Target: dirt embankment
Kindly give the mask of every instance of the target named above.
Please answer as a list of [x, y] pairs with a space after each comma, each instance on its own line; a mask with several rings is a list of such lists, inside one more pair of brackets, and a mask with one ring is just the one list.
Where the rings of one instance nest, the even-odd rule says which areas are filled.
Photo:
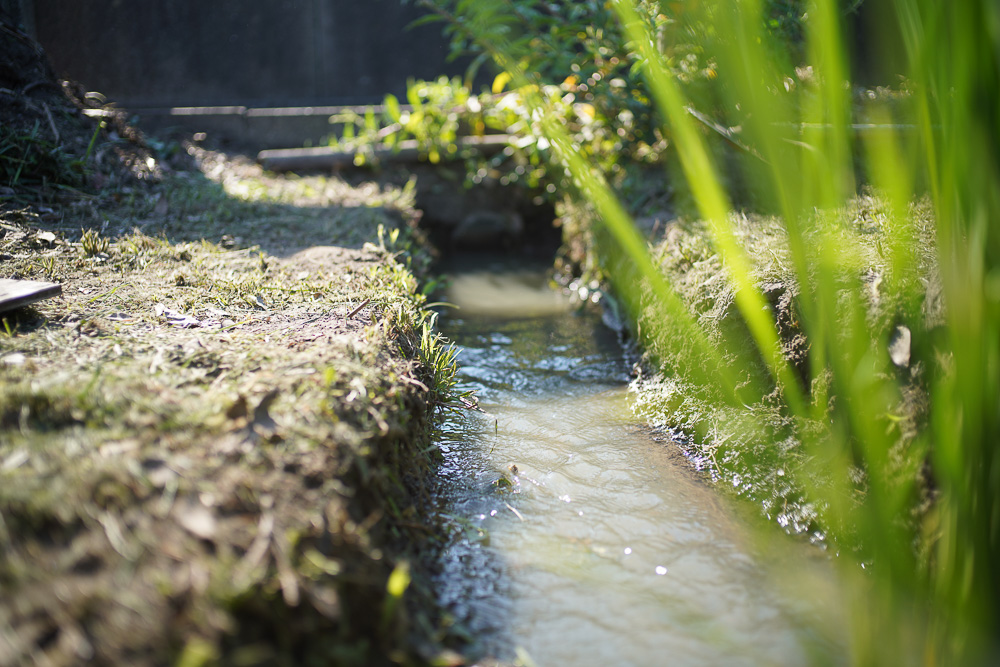
[[272, 178], [250, 162], [181, 142], [143, 141], [110, 113], [102, 130], [78, 109], [94, 96], [74, 102], [44, 81], [5, 81], [0, 226], [0, 278], [56, 282], [63, 295], [1, 315], [0, 341], [0, 664], [359, 664], [422, 663], [439, 654], [434, 617], [421, 581], [430, 529], [421, 511], [421, 480], [432, 460], [427, 438], [434, 414], [447, 400], [451, 359], [430, 326], [415, 276], [427, 257], [411, 225], [414, 214], [406, 192], [321, 178]]

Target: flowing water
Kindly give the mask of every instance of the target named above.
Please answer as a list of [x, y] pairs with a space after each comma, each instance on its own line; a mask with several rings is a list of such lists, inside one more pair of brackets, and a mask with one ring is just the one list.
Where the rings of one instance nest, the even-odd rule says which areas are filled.
[[454, 267], [448, 300], [461, 307], [442, 316], [442, 329], [460, 348], [461, 377], [466, 387], [475, 389], [485, 414], [471, 412], [450, 421], [442, 436], [441, 508], [455, 538], [444, 557], [438, 584], [442, 602], [485, 653], [502, 658], [526, 654], [536, 665], [803, 665], [814, 661], [816, 646], [775, 593], [753, 553], [749, 531], [727, 501], [698, 475], [670, 442], [657, 438], [631, 415], [626, 392], [629, 366], [615, 333], [602, 325], [598, 313], [576, 310], [566, 298], [547, 288], [543, 271], [513, 268], [479, 259], [476, 266]]

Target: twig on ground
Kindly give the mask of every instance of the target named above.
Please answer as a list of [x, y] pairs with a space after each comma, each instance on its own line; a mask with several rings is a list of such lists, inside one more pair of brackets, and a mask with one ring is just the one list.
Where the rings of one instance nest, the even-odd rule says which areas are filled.
[[363, 309], [371, 302], [371, 298], [366, 298], [365, 300], [347, 315], [348, 319], [352, 318], [356, 315]]

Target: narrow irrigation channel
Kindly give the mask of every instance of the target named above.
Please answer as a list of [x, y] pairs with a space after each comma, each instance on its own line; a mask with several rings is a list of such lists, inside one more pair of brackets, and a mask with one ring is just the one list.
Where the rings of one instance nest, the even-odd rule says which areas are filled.
[[450, 420], [441, 434], [440, 510], [452, 536], [437, 581], [440, 600], [485, 655], [539, 665], [803, 665], [831, 652], [806, 630], [801, 608], [795, 611], [772, 588], [753, 552], [751, 535], [729, 503], [694, 472], [671, 444], [659, 441], [630, 414], [627, 394], [628, 364], [615, 334], [601, 323], [599, 313], [574, 308], [568, 299], [547, 287], [543, 269], [476, 257], [451, 265], [452, 284], [447, 299], [460, 308], [442, 314], [442, 330], [459, 345], [462, 381], [477, 392], [483, 411]]

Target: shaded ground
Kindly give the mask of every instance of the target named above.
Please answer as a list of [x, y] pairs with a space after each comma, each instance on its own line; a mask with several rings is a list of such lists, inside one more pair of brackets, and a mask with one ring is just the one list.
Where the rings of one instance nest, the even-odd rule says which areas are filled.
[[127, 132], [111, 112], [102, 131], [57, 89], [4, 80], [15, 106], [4, 105], [0, 173], [0, 277], [60, 282], [63, 295], [4, 315], [0, 335], [0, 635], [0, 664], [356, 664], [421, 663], [438, 654], [434, 640], [442, 639], [420, 576], [429, 528], [420, 514], [421, 477], [432, 460], [426, 438], [434, 412], [447, 401], [452, 359], [432, 330], [415, 275], [426, 265], [427, 255], [413, 231], [411, 194], [367, 184], [353, 187], [334, 179], [271, 178], [248, 161], [184, 143], [159, 143]]

